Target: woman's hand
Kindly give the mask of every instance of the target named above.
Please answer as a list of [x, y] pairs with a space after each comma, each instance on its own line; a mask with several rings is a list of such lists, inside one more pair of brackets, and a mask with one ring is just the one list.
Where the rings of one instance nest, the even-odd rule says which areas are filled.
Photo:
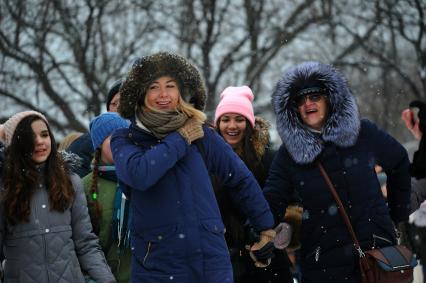
[[196, 140], [201, 138], [204, 136], [204, 132], [202, 126], [202, 122], [192, 117], [185, 122], [185, 123], [178, 131], [186, 140], [190, 145], [194, 140]]
[[250, 256], [253, 260], [255, 262], [255, 266], [260, 268], [265, 267], [269, 265], [274, 254], [273, 252], [275, 248], [274, 243], [274, 239], [276, 234], [275, 230], [271, 229], [269, 230], [265, 230], [260, 233], [260, 240], [247, 249], [250, 251]]
[[412, 110], [408, 108], [404, 110], [403, 110], [401, 114], [401, 118], [403, 121], [405, 125], [410, 131], [416, 139], [420, 140], [422, 136], [422, 133], [419, 127], [419, 119], [416, 119]]
[[290, 224], [283, 222], [282, 222], [276, 226], [274, 230], [276, 231], [276, 235], [274, 239], [274, 244], [275, 248], [282, 250], [286, 248], [287, 248], [290, 243], [292, 236], [293, 230]]

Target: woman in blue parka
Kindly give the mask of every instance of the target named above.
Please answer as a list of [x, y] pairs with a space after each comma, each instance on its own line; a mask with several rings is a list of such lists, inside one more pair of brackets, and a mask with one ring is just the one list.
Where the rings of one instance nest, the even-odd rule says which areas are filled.
[[[302, 282], [360, 282], [360, 275], [358, 263], [359, 257], [329, 189], [319, 171], [318, 161], [324, 166], [334, 185], [350, 218], [356, 234], [363, 250], [382, 247], [396, 244], [394, 224], [408, 219], [410, 190], [409, 162], [406, 151], [396, 140], [367, 120], [360, 120], [357, 106], [344, 77], [336, 70], [330, 66], [315, 62], [307, 62], [296, 66], [287, 71], [277, 84], [272, 96], [272, 101], [277, 118], [277, 128], [283, 143], [272, 164], [264, 190], [265, 195], [277, 220], [281, 221], [290, 197], [296, 192], [300, 195], [304, 209], [301, 232], [301, 252]], [[376, 164], [382, 166], [387, 175], [387, 203], [382, 194], [374, 168]]]
[[120, 129], [113, 134], [111, 145], [117, 175], [130, 198], [132, 218], [132, 255], [131, 282], [232, 282], [232, 268], [228, 251], [224, 237], [225, 230], [210, 180], [209, 173], [218, 177], [230, 188], [233, 197], [241, 209], [248, 217], [252, 226], [260, 233], [260, 241], [251, 247], [253, 254], [259, 261], [271, 256], [274, 235], [272, 214], [259, 186], [251, 173], [233, 151], [214, 130], [202, 125], [206, 118], [204, 113], [200, 111], [204, 107], [206, 96], [202, 80], [196, 68], [181, 56], [168, 53], [159, 53], [143, 57], [135, 62], [122, 85], [119, 110], [120, 115], [133, 121], [128, 129]]

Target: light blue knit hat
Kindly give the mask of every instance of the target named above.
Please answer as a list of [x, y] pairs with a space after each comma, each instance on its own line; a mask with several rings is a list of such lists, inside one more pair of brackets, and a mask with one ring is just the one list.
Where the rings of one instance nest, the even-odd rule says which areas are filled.
[[130, 122], [122, 118], [115, 112], [106, 112], [92, 119], [89, 126], [92, 142], [94, 149], [100, 148], [105, 139], [113, 133], [115, 129], [126, 128], [129, 126]]

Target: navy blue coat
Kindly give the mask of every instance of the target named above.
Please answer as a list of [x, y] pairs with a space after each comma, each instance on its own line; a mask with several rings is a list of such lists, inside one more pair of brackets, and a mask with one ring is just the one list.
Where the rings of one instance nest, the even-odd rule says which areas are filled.
[[[360, 120], [355, 102], [342, 76], [328, 67], [317, 63], [307, 63], [290, 70], [278, 84], [273, 96], [273, 102], [277, 115], [278, 127], [283, 143], [272, 164], [264, 190], [265, 195], [278, 222], [281, 220], [288, 204], [295, 191], [299, 193], [304, 210], [301, 231], [301, 256], [302, 278], [303, 282], [360, 282], [360, 274], [358, 268], [358, 255], [353, 247], [353, 243], [329, 189], [319, 171], [317, 161], [321, 162], [331, 179], [350, 218], [359, 242], [364, 250], [396, 244], [396, 237], [393, 223], [408, 219], [410, 190], [409, 162], [406, 150], [396, 140], [367, 120]], [[294, 108], [290, 104], [290, 90], [300, 77], [305, 78], [315, 77], [321, 79], [328, 91], [328, 105], [330, 112], [322, 133], [317, 133], [304, 126]], [[376, 164], [382, 166], [387, 175], [387, 204], [383, 196], [374, 168]]]
[[73, 168], [74, 172], [82, 178], [91, 172], [91, 168], [90, 168], [93, 157], [94, 151], [93, 144], [91, 138], [90, 133], [85, 133], [71, 143], [67, 151], [78, 155], [81, 159], [81, 165]]
[[206, 158], [206, 163], [195, 144], [188, 145], [178, 132], [173, 132], [162, 140], [158, 140], [145, 131], [132, 124], [129, 129], [121, 129], [115, 132], [111, 141], [111, 145], [118, 178], [131, 189], [131, 207], [133, 211], [132, 240], [132, 282], [207, 282], [232, 282], [232, 269], [224, 235], [225, 231], [208, 173], [213, 173], [232, 189], [232, 194], [258, 231], [273, 228], [273, 218], [268, 205], [254, 177], [244, 164], [219, 135], [210, 128], [204, 127], [205, 136], [201, 141], [204, 147]]

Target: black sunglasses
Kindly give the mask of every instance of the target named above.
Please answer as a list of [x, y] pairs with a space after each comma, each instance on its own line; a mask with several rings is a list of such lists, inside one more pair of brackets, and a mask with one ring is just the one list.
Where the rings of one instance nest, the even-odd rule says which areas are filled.
[[293, 101], [294, 104], [298, 107], [303, 105], [306, 101], [308, 99], [312, 102], [317, 102], [321, 100], [324, 96], [324, 94], [316, 93], [312, 93], [314, 94], [309, 94], [301, 96], [295, 97]]

